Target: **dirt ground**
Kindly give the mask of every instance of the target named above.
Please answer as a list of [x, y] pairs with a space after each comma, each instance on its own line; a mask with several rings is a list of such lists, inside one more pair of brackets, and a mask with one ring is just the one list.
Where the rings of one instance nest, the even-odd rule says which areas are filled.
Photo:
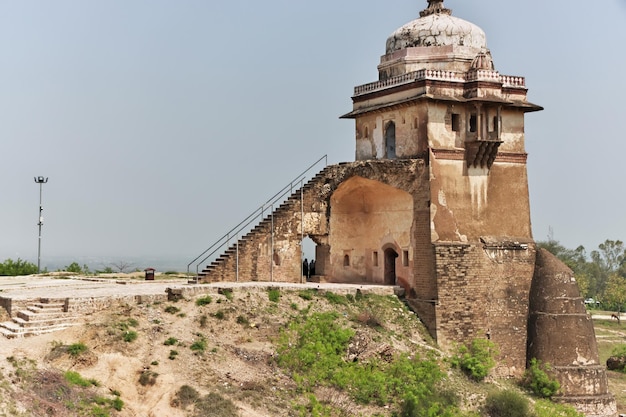
[[[275, 342], [281, 328], [293, 317], [306, 308], [328, 310], [337, 308], [321, 298], [305, 301], [297, 292], [307, 288], [319, 291], [330, 289], [354, 293], [360, 286], [290, 285], [246, 283], [237, 285], [206, 286], [206, 293], [178, 301], [141, 304], [114, 302], [105, 310], [82, 317], [76, 325], [66, 330], [20, 339], [0, 339], [0, 416], [34, 416], [31, 412], [33, 389], [16, 363], [31, 363], [38, 372], [56, 372], [75, 371], [85, 378], [97, 380], [100, 385], [93, 390], [105, 396], [118, 392], [124, 404], [123, 409], [110, 415], [124, 417], [180, 417], [193, 416], [193, 406], [182, 407], [176, 404], [177, 396], [183, 385], [191, 386], [201, 394], [216, 393], [233, 403], [241, 417], [291, 417], [298, 397], [293, 380], [285, 375], [275, 364]], [[163, 293], [168, 286], [187, 285], [185, 278], [163, 277], [147, 283], [138, 276], [115, 276], [96, 279], [0, 278], [0, 297], [54, 296], [61, 294], [104, 296], [123, 293], [136, 294]], [[385, 329], [384, 337], [364, 330], [359, 336], [370, 351], [391, 350], [410, 352], [435, 349], [417, 319], [401, 305], [390, 305], [380, 313]], [[600, 360], [604, 362], [616, 346], [626, 346], [626, 319], [619, 324], [610, 318], [610, 312], [594, 312]], [[618, 412], [626, 414], [626, 375], [609, 371], [609, 384], [618, 401]], [[374, 411], [386, 415], [384, 410], [360, 409], [335, 392], [320, 390], [317, 396], [365, 415], [372, 415]], [[77, 343], [86, 344], [88, 351], [75, 358], [60, 348]], [[268, 287], [280, 288], [281, 299], [275, 303], [268, 300]], [[200, 306], [196, 301], [208, 294], [212, 298], [210, 303]], [[137, 332], [137, 339], [131, 342], [122, 340], [130, 332]], [[73, 412], [59, 409], [54, 416], [74, 416]], [[151, 375], [154, 379], [147, 384], [140, 383], [144, 375]], [[218, 288], [229, 287], [233, 294], [220, 294]], [[0, 308], [0, 322], [9, 318]], [[198, 343], [205, 345], [201, 351], [191, 349]], [[383, 287], [380, 292], [391, 294], [393, 289]], [[52, 400], [50, 407], [59, 405]]]
[[[179, 417], [192, 415], [192, 407], [182, 408], [175, 404], [176, 395], [183, 385], [191, 386], [202, 395], [215, 392], [234, 403], [241, 417], [278, 417], [291, 415], [295, 384], [274, 364], [274, 341], [283, 325], [300, 310], [308, 308], [333, 308], [322, 299], [310, 301], [299, 297], [296, 291], [287, 286], [248, 283], [232, 287], [232, 295], [219, 294], [217, 287], [206, 286], [206, 293], [174, 302], [159, 302], [151, 304], [132, 304], [112, 301], [109, 309], [82, 317], [77, 325], [62, 331], [19, 339], [0, 339], [0, 415], [16, 415], [31, 416], [28, 403], [33, 399], [23, 392], [30, 389], [21, 377], [25, 370], [15, 367], [16, 360], [36, 364], [36, 369], [62, 372], [75, 371], [85, 378], [99, 381], [96, 390], [102, 395], [119, 393], [125, 407], [114, 416]], [[70, 292], [82, 296], [82, 292], [101, 295], [126, 291], [146, 294], [148, 286], [160, 293], [175, 283], [169, 282], [129, 282], [123, 285], [107, 282], [55, 280], [23, 282], [19, 280], [0, 282], [0, 296], [50, 295]], [[414, 349], [415, 345], [429, 345], [421, 336], [419, 328], [411, 329], [405, 341], [398, 341], [396, 348], [405, 350]], [[80, 342], [88, 347], [88, 352], [77, 357], [70, 356], [61, 349]], [[267, 286], [280, 288], [281, 298], [277, 303], [269, 302]], [[141, 384], [143, 374], [154, 375], [154, 384]], [[124, 342], [123, 337], [130, 332], [137, 332], [138, 338], [131, 342]], [[195, 302], [207, 294], [212, 298], [210, 303], [200, 306]], [[399, 308], [392, 313], [408, 317], [409, 313]], [[381, 293], [393, 294], [393, 288], [380, 288]], [[204, 343], [202, 350], [192, 350], [196, 343]], [[310, 284], [310, 288], [321, 290], [323, 286]], [[346, 286], [345, 291], [356, 292], [355, 287]], [[56, 411], [55, 416], [72, 415]], [[297, 286], [302, 291], [307, 286]]]

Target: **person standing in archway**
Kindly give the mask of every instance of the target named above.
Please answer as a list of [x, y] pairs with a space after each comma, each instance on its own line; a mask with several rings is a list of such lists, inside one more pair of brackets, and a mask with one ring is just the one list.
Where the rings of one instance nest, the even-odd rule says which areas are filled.
[[305, 258], [302, 265], [302, 273], [304, 277], [308, 280], [309, 276], [309, 264], [307, 258]]

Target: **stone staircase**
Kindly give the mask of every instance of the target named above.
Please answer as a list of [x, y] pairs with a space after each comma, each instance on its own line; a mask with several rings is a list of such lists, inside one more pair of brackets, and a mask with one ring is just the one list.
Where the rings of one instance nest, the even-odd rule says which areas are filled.
[[38, 335], [64, 329], [77, 324], [78, 317], [65, 311], [65, 300], [56, 300], [41, 298], [38, 302], [34, 302], [27, 305], [26, 309], [18, 311], [16, 316], [12, 317], [11, 321], [0, 322], [0, 334], [8, 338], [18, 338]]
[[[244, 257], [252, 251], [258, 250], [253, 242], [255, 242], [258, 236], [267, 235], [271, 233], [272, 227], [279, 228], [286, 223], [292, 222], [294, 217], [300, 213], [302, 195], [306, 200], [306, 195], [314, 189], [320, 189], [328, 176], [336, 167], [329, 165], [324, 168], [299, 189], [295, 191], [269, 215], [264, 218], [249, 232], [229, 247], [217, 258], [202, 270], [199, 274], [198, 279], [205, 282], [226, 281], [235, 274], [236, 265], [235, 260], [238, 251], [240, 257]], [[243, 270], [242, 273], [252, 280], [257, 280], [256, 271], [248, 270]]]

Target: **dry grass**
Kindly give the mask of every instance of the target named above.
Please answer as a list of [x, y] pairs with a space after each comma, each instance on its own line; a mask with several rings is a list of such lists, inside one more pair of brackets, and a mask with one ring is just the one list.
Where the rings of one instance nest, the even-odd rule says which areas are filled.
[[[622, 345], [626, 345], [626, 319], [619, 324], [614, 320], [594, 320], [594, 324], [599, 354], [600, 363], [604, 364], [611, 355], [615, 348]], [[626, 413], [626, 374], [614, 371], [607, 371], [608, 381], [610, 390], [616, 397], [617, 404], [619, 413]]]

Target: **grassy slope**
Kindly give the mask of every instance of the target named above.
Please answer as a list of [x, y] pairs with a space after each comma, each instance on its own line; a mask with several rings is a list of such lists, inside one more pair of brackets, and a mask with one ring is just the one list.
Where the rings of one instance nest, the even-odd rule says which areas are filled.
[[[361, 300], [327, 297], [320, 293], [281, 292], [277, 302], [272, 302], [265, 290], [237, 289], [232, 295], [212, 294], [209, 304], [198, 306], [195, 299], [152, 305], [112, 305], [109, 311], [89, 317], [85, 324], [56, 334], [48, 339], [33, 338], [22, 341], [48, 340], [39, 347], [22, 352], [18, 349], [0, 369], [0, 416], [31, 416], [48, 414], [58, 416], [137, 416], [231, 416], [236, 408], [241, 416], [262, 417], [298, 416], [295, 406], [308, 403], [308, 395], [298, 390], [297, 383], [276, 365], [276, 341], [282, 328], [305, 309], [315, 312], [336, 311], [342, 326], [353, 329], [356, 333], [350, 350], [359, 360], [404, 352], [424, 356], [437, 350], [421, 323], [397, 298], [372, 296]], [[460, 397], [462, 410], [478, 410], [490, 389], [510, 386], [510, 382], [494, 381], [490, 384], [475, 384], [458, 372], [448, 368], [442, 357], [439, 363], [447, 373], [445, 386]], [[322, 386], [314, 390], [317, 399], [350, 416], [392, 415], [389, 407], [357, 404], [343, 392]], [[88, 381], [96, 381], [98, 386], [83, 388], [67, 385], [62, 375], [69, 370], [77, 372]], [[72, 357], [66, 347], [81, 342], [89, 349]], [[125, 403], [121, 411], [115, 411], [112, 405], [117, 398]], [[611, 376], [612, 383], [623, 380], [622, 375]], [[90, 400], [95, 395], [99, 396], [99, 405]]]

